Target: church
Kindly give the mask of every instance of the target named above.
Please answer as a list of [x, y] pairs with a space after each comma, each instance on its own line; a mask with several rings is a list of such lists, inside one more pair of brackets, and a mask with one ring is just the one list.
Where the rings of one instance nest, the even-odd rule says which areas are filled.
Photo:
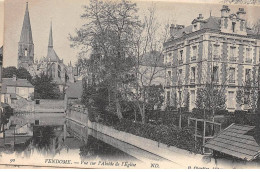
[[64, 64], [63, 60], [61, 60], [57, 54], [54, 49], [53, 42], [52, 23], [50, 27], [49, 40], [47, 51], [47, 56], [42, 58], [38, 60], [34, 60], [34, 46], [31, 26], [28, 6], [28, 2], [27, 2], [21, 34], [19, 43], [18, 44], [18, 68], [24, 67], [33, 77], [38, 76], [42, 73], [52, 77], [54, 82], [58, 85], [61, 92], [63, 91], [68, 83], [75, 83], [76, 72], [77, 72], [76, 68], [71, 65], [71, 62], [67, 65]]

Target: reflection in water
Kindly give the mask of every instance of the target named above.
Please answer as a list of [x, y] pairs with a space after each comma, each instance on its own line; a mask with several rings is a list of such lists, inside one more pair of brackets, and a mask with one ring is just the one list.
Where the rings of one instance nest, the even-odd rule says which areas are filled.
[[[34, 160], [28, 162], [32, 162], [40, 157], [44, 160], [44, 158], [74, 159], [79, 161], [96, 160], [118, 160], [116, 161], [131, 160], [136, 161], [137, 159], [110, 145], [90, 135], [89, 130], [86, 126], [82, 126], [78, 124], [72, 123], [71, 121], [67, 121], [62, 125], [31, 125], [30, 128], [33, 132], [33, 135], [22, 144], [8, 145], [0, 145], [0, 156], [5, 157], [10, 156], [23, 159], [24, 158], [28, 158], [28, 160]], [[17, 135], [15, 139], [18, 140], [20, 136]]]

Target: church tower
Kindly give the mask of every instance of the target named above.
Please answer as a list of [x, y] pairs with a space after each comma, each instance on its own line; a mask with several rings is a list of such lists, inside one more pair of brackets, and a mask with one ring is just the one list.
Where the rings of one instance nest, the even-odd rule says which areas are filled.
[[26, 9], [24, 17], [23, 25], [20, 37], [20, 40], [18, 44], [18, 68], [22, 67], [28, 70], [30, 66], [32, 66], [34, 62], [34, 46], [33, 42], [31, 26], [30, 21], [28, 6], [28, 1], [26, 4]]

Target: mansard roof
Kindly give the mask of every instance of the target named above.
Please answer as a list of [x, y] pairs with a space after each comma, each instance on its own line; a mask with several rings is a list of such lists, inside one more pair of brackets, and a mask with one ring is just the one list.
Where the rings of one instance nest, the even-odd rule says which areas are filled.
[[19, 41], [20, 43], [33, 44], [32, 31], [30, 21], [30, 19], [28, 7], [28, 1], [26, 4], [26, 9], [25, 13], [24, 18], [22, 29], [20, 37], [20, 41]]
[[[201, 25], [200, 29], [198, 31], [200, 30], [207, 29], [218, 31], [220, 32], [221, 26], [220, 28], [221, 24], [221, 17], [217, 17], [211, 16], [210, 17], [204, 20], [200, 23]], [[180, 38], [185, 35], [194, 32], [192, 31], [193, 25], [188, 25], [190, 26], [184, 27], [184, 28], [177, 31], [176, 32], [174, 35], [174, 39]], [[246, 28], [247, 34], [252, 36], [253, 32], [250, 28]]]

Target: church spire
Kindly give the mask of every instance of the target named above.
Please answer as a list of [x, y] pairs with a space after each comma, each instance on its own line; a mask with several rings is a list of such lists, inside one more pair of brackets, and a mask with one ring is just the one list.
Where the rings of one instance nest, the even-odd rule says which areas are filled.
[[49, 37], [49, 41], [48, 48], [53, 48], [53, 42], [52, 29], [52, 23], [51, 21], [50, 30]]
[[20, 38], [20, 43], [33, 44], [32, 32], [31, 28], [30, 19], [28, 7], [28, 2], [26, 2], [26, 9], [24, 17], [23, 25]]

